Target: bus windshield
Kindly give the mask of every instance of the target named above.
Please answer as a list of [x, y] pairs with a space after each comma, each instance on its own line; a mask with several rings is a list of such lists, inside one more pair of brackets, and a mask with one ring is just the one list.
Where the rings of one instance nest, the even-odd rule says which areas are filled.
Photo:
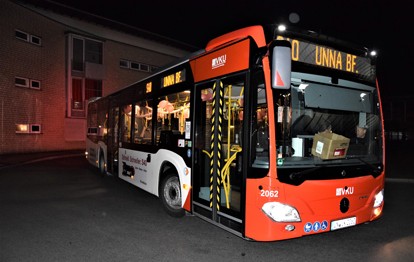
[[381, 148], [382, 136], [380, 122], [378, 98], [375, 91], [375, 87], [345, 80], [341, 80], [336, 84], [331, 84], [331, 78], [300, 73], [292, 73], [292, 86], [289, 92], [281, 95], [278, 104], [278, 119], [277, 138], [278, 158], [282, 158], [278, 163], [278, 167], [305, 166], [337, 165], [374, 164], [379, 163], [382, 155]]

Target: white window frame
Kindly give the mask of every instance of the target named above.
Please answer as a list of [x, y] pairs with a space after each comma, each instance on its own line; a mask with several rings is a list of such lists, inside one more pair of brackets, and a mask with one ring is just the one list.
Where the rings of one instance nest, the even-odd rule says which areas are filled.
[[[125, 68], [129, 69], [130, 67], [130, 61], [124, 59], [120, 59], [120, 61], [119, 65], [121, 68]], [[121, 64], [123, 63], [127, 64], [124, 66]]]
[[15, 32], [18, 32], [25, 35], [27, 37], [25, 38], [18, 37], [15, 33], [15, 37], [20, 40], [27, 42], [29, 42], [30, 36], [31, 35], [23, 31], [16, 29]]
[[[22, 134], [41, 134], [42, 132], [41, 124], [16, 124], [16, 129], [15, 133]], [[34, 130], [35, 128], [39, 130]]]
[[[27, 78], [15, 76], [15, 86], [28, 88], [36, 90], [40, 90], [41, 88], [41, 81]], [[25, 82], [25, 84], [20, 84], [16, 83], [16, 80], [24, 80]], [[37, 83], [38, 87], [36, 87], [34, 83]]]
[[30, 129], [29, 124], [16, 124], [16, 131], [14, 132], [19, 133], [29, 133]]
[[[15, 35], [16, 39], [17, 39], [39, 46], [41, 46], [42, 41], [41, 37], [33, 35], [30, 34], [21, 30], [15, 29]], [[16, 35], [16, 32], [20, 33], [26, 36], [25, 37], [25, 38], [20, 37]]]
[[[31, 89], [40, 90], [41, 88], [41, 82], [37, 80], [30, 79], [30, 87]], [[38, 83], [38, 87], [36, 87], [32, 84], [34, 83]]]
[[[32, 35], [30, 35], [30, 42], [35, 45], [41, 46], [42, 41], [41, 37], [36, 36]], [[35, 39], [39, 40], [36, 42], [34, 42], [34, 38]]]
[[[16, 76], [15, 79], [15, 86], [22, 87], [27, 87], [25, 88], [29, 87], [30, 80], [28, 78], [20, 77]], [[25, 82], [25, 84], [20, 84], [16, 83], [16, 81], [17, 79], [22, 80], [26, 81]]]
[[[30, 124], [30, 128], [29, 130], [31, 134], [40, 134], [42, 131], [41, 124]], [[35, 128], [33, 127], [38, 127], [36, 131], [32, 130]]]
[[[122, 68], [134, 70], [144, 72], [153, 72], [159, 69], [159, 67], [143, 63], [141, 63], [134, 61], [124, 59], [120, 59], [120, 68]], [[125, 63], [127, 65], [123, 66], [121, 65], [121, 62]]]
[[[150, 66], [146, 64], [140, 64], [140, 71], [146, 72], [150, 72]], [[143, 67], [146, 67], [146, 69], [143, 69]]]
[[[133, 70], [138, 70], [139, 72], [140, 68], [140, 63], [135, 62], [131, 61], [130, 64], [130, 68]], [[136, 67], [134, 66], [133, 68], [133, 64], [137, 66]]]

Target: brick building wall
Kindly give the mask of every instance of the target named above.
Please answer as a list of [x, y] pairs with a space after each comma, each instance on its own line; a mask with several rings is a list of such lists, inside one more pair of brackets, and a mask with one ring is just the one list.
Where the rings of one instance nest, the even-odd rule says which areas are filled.
[[[0, 0], [0, 30], [1, 34], [0, 49], [0, 154], [12, 153], [83, 149], [85, 148], [86, 121], [84, 116], [76, 117], [70, 114], [72, 79], [71, 61], [70, 52], [71, 48], [70, 35], [80, 35], [85, 38], [97, 38], [92, 31], [87, 31], [84, 26], [77, 28], [58, 21], [17, 2], [9, 0]], [[102, 26], [99, 30], [103, 36], [96, 39], [103, 43], [102, 58], [103, 76], [99, 76], [102, 86], [102, 94], [106, 95], [149, 75], [150, 73], [120, 66], [120, 60], [136, 62], [159, 67], [176, 59], [179, 55], [167, 51], [169, 46], [162, 46], [164, 51], [150, 50], [139, 45], [141, 38], [130, 35], [126, 37], [121, 33]], [[16, 31], [28, 36], [28, 41], [21, 40], [16, 35]], [[128, 41], [123, 42], [121, 37], [114, 39], [106, 36], [112, 35], [123, 35]], [[99, 26], [95, 22], [91, 28], [96, 31]], [[21, 81], [29, 86], [21, 86]], [[28, 132], [23, 128], [30, 128]], [[20, 128], [19, 124], [26, 125]], [[32, 83], [34, 88], [29, 88]]]
[[107, 95], [116, 91], [137, 81], [138, 80], [148, 76], [148, 73], [144, 72], [136, 71], [132, 69], [120, 68], [119, 63], [120, 59], [132, 62], [138, 62], [150, 65], [162, 65], [166, 63], [166, 61], [172, 61], [171, 57], [161, 53], [156, 53], [142, 48], [138, 48], [127, 44], [122, 44], [112, 41], [106, 41], [104, 44], [106, 52], [104, 54], [104, 61], [106, 61], [106, 71], [108, 72], [108, 76], [105, 81], [104, 95]]
[[[46, 19], [37, 15], [30, 11], [5, 0], [0, 0], [0, 29], [2, 33], [0, 49], [0, 57], [2, 62], [0, 82], [1, 93], [0, 98], [1, 107], [0, 111], [1, 123], [0, 153], [6, 153], [40, 151], [80, 148], [82, 144], [68, 144], [62, 143], [63, 127], [63, 121], [65, 114], [65, 37], [55, 37], [61, 34], [62, 30], [61, 26], [50, 22]], [[41, 128], [41, 134], [16, 133], [16, 124], [39, 124]], [[40, 45], [18, 39], [15, 35], [16, 30], [35, 36], [40, 37], [41, 41]], [[15, 77], [25, 78], [30, 86], [30, 80], [40, 81], [40, 89], [16, 86]]]

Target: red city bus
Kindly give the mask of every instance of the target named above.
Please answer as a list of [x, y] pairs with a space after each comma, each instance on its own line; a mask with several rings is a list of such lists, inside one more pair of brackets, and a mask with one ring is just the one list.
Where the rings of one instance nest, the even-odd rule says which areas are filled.
[[383, 209], [385, 150], [381, 103], [373, 64], [364, 49], [360, 50], [306, 35], [284, 32], [267, 42], [262, 26], [252, 26], [229, 33], [211, 40], [204, 49], [146, 78], [105, 97], [90, 101], [88, 108], [88, 127], [86, 156], [90, 163], [98, 167], [101, 173], [115, 176], [159, 197], [166, 211], [174, 217], [190, 213], [243, 238], [258, 241], [275, 241], [336, 230], [372, 221], [380, 217]]

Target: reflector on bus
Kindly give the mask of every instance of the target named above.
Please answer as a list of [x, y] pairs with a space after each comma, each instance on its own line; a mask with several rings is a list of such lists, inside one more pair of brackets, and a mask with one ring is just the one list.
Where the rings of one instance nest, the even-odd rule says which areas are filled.
[[272, 60], [272, 88], [279, 89], [290, 89], [291, 71], [291, 47], [290, 42], [282, 40], [276, 40], [273, 45]]

